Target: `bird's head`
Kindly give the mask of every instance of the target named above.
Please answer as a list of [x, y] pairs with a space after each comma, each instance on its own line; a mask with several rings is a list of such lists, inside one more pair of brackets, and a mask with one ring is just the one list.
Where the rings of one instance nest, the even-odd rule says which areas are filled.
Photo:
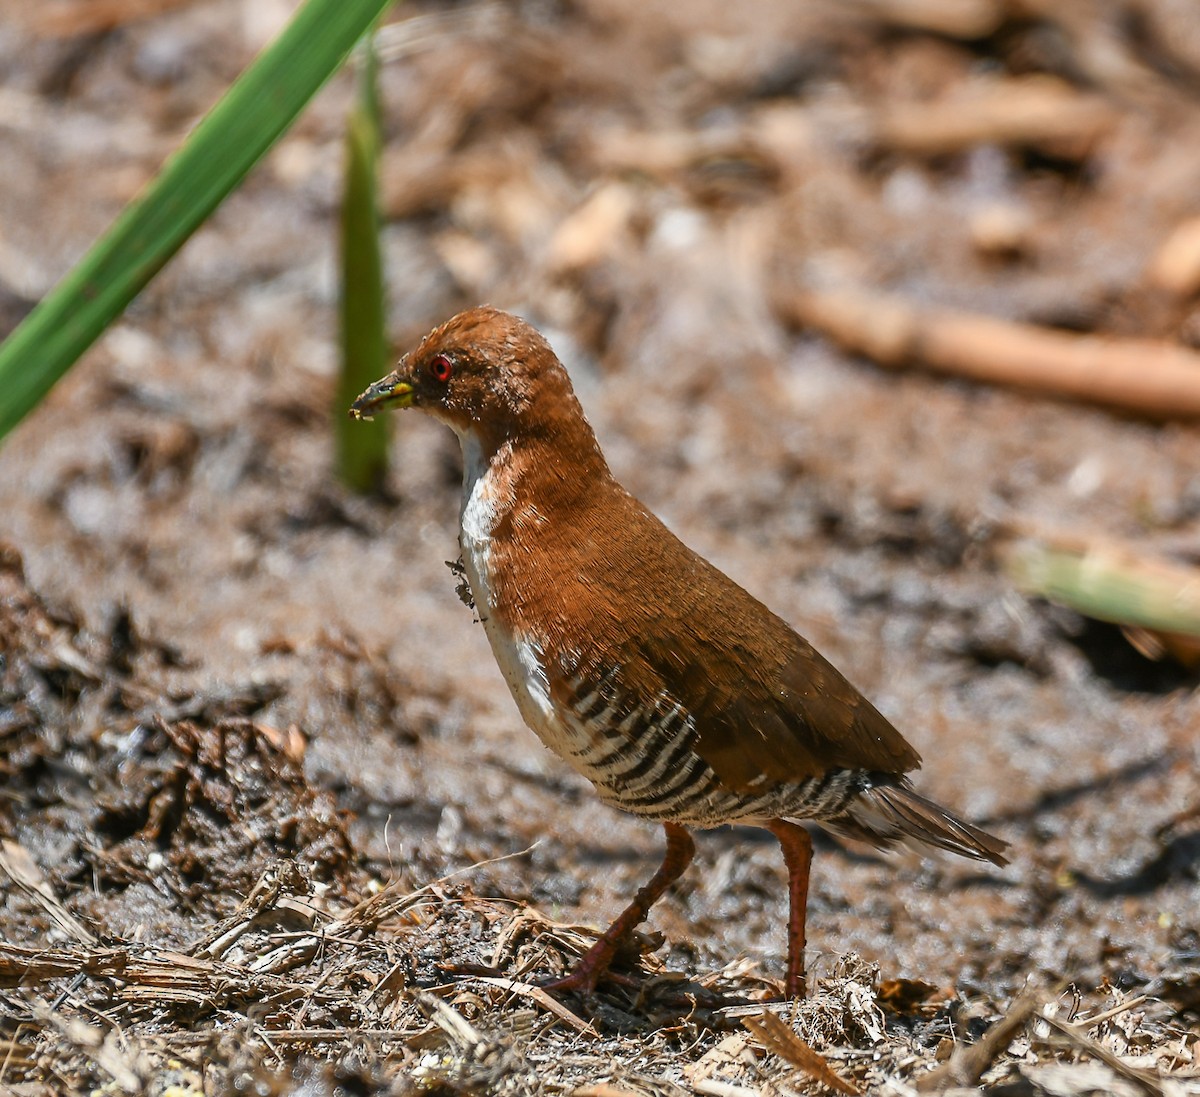
[[473, 434], [501, 438], [520, 433], [542, 433], [552, 420], [565, 414], [583, 419], [564, 368], [542, 335], [522, 319], [487, 305], [462, 312], [428, 334], [415, 349], [403, 357], [394, 371], [373, 384], [352, 403], [349, 414], [361, 420], [393, 408], [420, 408], [447, 424], [463, 437]]

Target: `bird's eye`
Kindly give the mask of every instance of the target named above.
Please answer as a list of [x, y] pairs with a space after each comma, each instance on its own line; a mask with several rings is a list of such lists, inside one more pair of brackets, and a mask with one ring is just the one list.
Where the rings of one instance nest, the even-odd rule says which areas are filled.
[[447, 355], [439, 354], [430, 361], [428, 369], [432, 378], [441, 384], [449, 380], [453, 372], [453, 363]]

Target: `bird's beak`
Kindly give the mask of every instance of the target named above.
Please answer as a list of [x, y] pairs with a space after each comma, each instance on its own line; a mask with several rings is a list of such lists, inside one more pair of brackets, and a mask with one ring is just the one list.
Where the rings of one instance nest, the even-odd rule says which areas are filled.
[[394, 371], [371, 385], [354, 400], [349, 410], [350, 416], [357, 420], [370, 420], [376, 413], [396, 408], [406, 408], [413, 405], [413, 387], [399, 378], [399, 373]]

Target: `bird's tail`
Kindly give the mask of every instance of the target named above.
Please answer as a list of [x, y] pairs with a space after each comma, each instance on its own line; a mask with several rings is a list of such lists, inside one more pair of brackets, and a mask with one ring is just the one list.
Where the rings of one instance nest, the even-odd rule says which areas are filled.
[[890, 777], [866, 789], [848, 804], [843, 815], [827, 824], [833, 829], [883, 848], [899, 844], [919, 844], [949, 851], [972, 859], [983, 860], [1002, 866], [1008, 863], [1004, 853], [1008, 844], [959, 818], [948, 810], [915, 792], [905, 780], [898, 781]]

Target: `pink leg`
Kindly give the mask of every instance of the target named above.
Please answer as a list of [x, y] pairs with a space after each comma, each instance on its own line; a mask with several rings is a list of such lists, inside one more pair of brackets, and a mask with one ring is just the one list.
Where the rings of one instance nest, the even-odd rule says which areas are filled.
[[806, 994], [805, 968], [804, 957], [806, 945], [806, 911], [812, 852], [811, 836], [803, 826], [776, 818], [765, 825], [780, 842], [788, 872], [789, 895], [788, 958], [785, 993], [788, 998], [804, 998]]
[[663, 824], [668, 842], [662, 864], [648, 883], [638, 891], [635, 898], [580, 960], [568, 976], [545, 985], [543, 989], [558, 992], [577, 992], [587, 995], [593, 993], [600, 978], [607, 970], [621, 944], [646, 917], [652, 906], [683, 873], [694, 858], [695, 846], [690, 833], [681, 825], [668, 822]]

